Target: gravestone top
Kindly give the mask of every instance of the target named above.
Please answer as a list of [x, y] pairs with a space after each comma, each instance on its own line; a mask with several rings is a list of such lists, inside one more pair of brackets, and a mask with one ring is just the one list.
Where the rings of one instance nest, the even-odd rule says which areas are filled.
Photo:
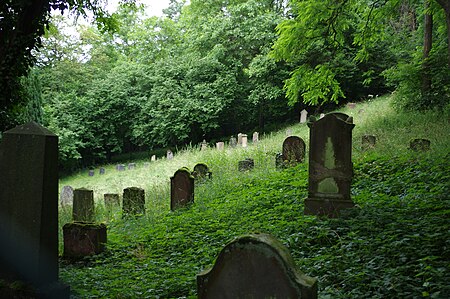
[[224, 150], [224, 142], [217, 142], [216, 145], [217, 150]]
[[290, 298], [317, 299], [317, 279], [303, 274], [296, 266], [294, 261], [285, 246], [272, 236], [265, 234], [252, 234], [238, 237], [226, 245], [219, 254], [214, 265], [211, 269], [202, 272], [197, 275], [197, 291], [199, 299], [244, 298]]

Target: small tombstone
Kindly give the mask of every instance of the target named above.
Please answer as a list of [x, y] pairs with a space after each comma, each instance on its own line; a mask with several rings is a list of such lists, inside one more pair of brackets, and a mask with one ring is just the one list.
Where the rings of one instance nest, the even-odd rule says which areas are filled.
[[308, 110], [303, 109], [300, 113], [300, 123], [306, 123], [307, 119], [308, 112], [306, 111]]
[[73, 203], [73, 188], [70, 186], [63, 186], [63, 187], [60, 194], [60, 202], [62, 207], [64, 207]]
[[125, 169], [125, 165], [123, 164], [120, 164], [116, 165], [116, 170], [119, 171], [124, 171]]
[[276, 169], [280, 170], [281, 169], [285, 167], [284, 165], [283, 154], [281, 153], [277, 153], [276, 156], [275, 161], [275, 165]]
[[152, 155], [151, 157], [151, 161], [154, 162], [156, 161], [156, 155]]
[[304, 160], [306, 148], [305, 142], [300, 137], [296, 136], [289, 136], [284, 140], [283, 145], [283, 150], [282, 154], [283, 156], [283, 160], [286, 165], [294, 165], [298, 163], [302, 163]]
[[[47, 129], [34, 122], [30, 122], [12, 129], [3, 133], [0, 145], [0, 245], [0, 277], [7, 282], [15, 280], [21, 280], [37, 289], [36, 295], [29, 298], [69, 298], [69, 288], [58, 282], [58, 137]], [[7, 298], [15, 296], [16, 292], [12, 289]]]
[[173, 211], [181, 207], [185, 207], [189, 204], [194, 202], [194, 178], [191, 173], [187, 168], [181, 168], [175, 172], [174, 176], [170, 178], [171, 182], [171, 201], [170, 205], [171, 211]]
[[167, 150], [167, 152], [166, 156], [168, 160], [172, 160], [174, 156], [172, 151], [171, 150]]
[[202, 163], [199, 163], [194, 166], [194, 168], [192, 174], [195, 179], [201, 181], [205, 179], [211, 179], [212, 175], [212, 174], [209, 170], [208, 166], [206, 164]]
[[294, 261], [286, 247], [273, 236], [266, 234], [253, 234], [239, 237], [227, 244], [220, 252], [213, 267], [197, 275], [197, 293], [199, 299], [251, 298], [285, 298], [318, 299], [318, 287], [317, 278], [309, 277], [302, 273], [296, 266]]
[[136, 165], [136, 163], [129, 163], [128, 165], [128, 169], [131, 170], [135, 169]]
[[242, 136], [243, 134], [242, 133], [238, 133], [237, 137], [238, 135], [237, 141], [237, 145], [241, 146], [242, 144]]
[[94, 206], [93, 191], [85, 188], [74, 189], [73, 210], [73, 221], [80, 222], [94, 222], [95, 218]]
[[326, 115], [324, 113], [321, 113], [319, 119], [321, 119]]
[[414, 139], [410, 141], [410, 149], [417, 152], [422, 151], [426, 151], [430, 150], [431, 141], [427, 139]]
[[237, 145], [237, 139], [233, 136], [231, 136], [230, 139], [229, 143], [230, 147], [235, 148]]
[[372, 135], [363, 135], [361, 140], [362, 144], [362, 149], [367, 149], [374, 148], [376, 143], [376, 136]]
[[201, 144], [201, 151], [203, 151], [207, 149], [208, 148], [208, 144], [205, 139], [204, 139], [202, 143]]
[[254, 167], [254, 160], [250, 158], [245, 158], [247, 159], [238, 162], [238, 170], [241, 171], [248, 171], [253, 169]]
[[94, 169], [90, 169], [88, 173], [88, 174], [90, 177], [94, 176], [95, 172], [95, 170]]
[[286, 132], [286, 136], [291, 136], [293, 134], [292, 129], [287, 129]]
[[101, 175], [105, 174], [105, 167], [104, 169], [103, 167], [99, 169], [99, 174]]
[[342, 113], [329, 113], [323, 118], [316, 121], [313, 117], [308, 124], [310, 131], [309, 169], [308, 190], [308, 197], [305, 201], [305, 214], [320, 215], [325, 215], [331, 217], [339, 216], [340, 210], [353, 207], [354, 205], [350, 196], [350, 190], [353, 171], [351, 155], [352, 149], [352, 131], [354, 127], [353, 119], [347, 115]]
[[252, 143], [255, 144], [259, 142], [259, 134], [258, 132], [254, 132], [252, 138]]
[[113, 193], [108, 193], [104, 194], [104, 199], [105, 207], [110, 210], [114, 206], [120, 206], [120, 201], [119, 194]]
[[248, 146], [248, 139], [246, 134], [242, 134], [241, 137], [241, 146], [245, 148]]
[[224, 150], [224, 142], [217, 142], [216, 145], [217, 150], [221, 151]]
[[126, 216], [130, 215], [134, 216], [141, 215], [145, 214], [145, 193], [144, 189], [136, 187], [131, 187], [123, 189], [123, 200], [122, 205], [123, 215]]
[[81, 258], [87, 256], [98, 254], [104, 251], [107, 240], [107, 232], [106, 225], [102, 223], [101, 224], [87, 223], [74, 222], [72, 223], [68, 223], [63, 226], [64, 250], [63, 255], [65, 258], [74, 259]]
[[347, 107], [350, 109], [354, 109], [356, 107], [356, 103], [349, 102], [348, 104], [347, 102]]

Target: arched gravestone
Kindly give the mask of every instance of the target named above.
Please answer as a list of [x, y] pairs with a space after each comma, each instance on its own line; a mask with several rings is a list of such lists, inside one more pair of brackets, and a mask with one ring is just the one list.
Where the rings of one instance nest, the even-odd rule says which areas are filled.
[[331, 113], [318, 120], [311, 118], [308, 124], [310, 132], [309, 169], [308, 192], [308, 197], [305, 201], [305, 214], [320, 215], [325, 215], [331, 217], [335, 217], [339, 215], [339, 211], [343, 209], [350, 208], [354, 206], [350, 196], [350, 189], [353, 172], [351, 156], [352, 152], [352, 130], [354, 126], [352, 118], [345, 114], [341, 113]]
[[62, 190], [61, 188], [60, 198], [61, 206], [64, 207], [73, 203], [73, 188], [70, 186], [63, 186]]
[[317, 279], [305, 275], [297, 269], [294, 262], [287, 249], [275, 238], [266, 234], [255, 234], [242, 236], [232, 241], [223, 248], [212, 268], [197, 275], [197, 291], [199, 299], [251, 298], [266, 298], [317, 299]]
[[[47, 129], [34, 122], [26, 124], [4, 132], [0, 147], [0, 273], [0, 277], [7, 282], [21, 280], [33, 285], [36, 289], [36, 293], [29, 297], [48, 298], [69, 298], [69, 288], [58, 283], [58, 137]], [[7, 297], [11, 297], [16, 294], [12, 291]]]
[[283, 145], [282, 153], [283, 157], [283, 160], [288, 163], [302, 163], [304, 160], [306, 148], [305, 142], [300, 137], [296, 136], [289, 136], [284, 140]]
[[197, 163], [194, 167], [192, 174], [193, 175], [195, 179], [199, 180], [210, 179], [212, 175], [213, 174], [209, 171], [209, 167], [204, 163]]
[[181, 168], [175, 172], [174, 176], [170, 178], [171, 180], [171, 202], [170, 206], [172, 211], [176, 210], [177, 208], [184, 207], [191, 203], [193, 203], [194, 199], [194, 178], [191, 173], [187, 168]]

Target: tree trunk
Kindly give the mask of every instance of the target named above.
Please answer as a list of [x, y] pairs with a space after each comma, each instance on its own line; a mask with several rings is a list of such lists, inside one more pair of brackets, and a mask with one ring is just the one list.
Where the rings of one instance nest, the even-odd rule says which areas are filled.
[[427, 11], [430, 5], [430, 0], [426, 0], [424, 4], [425, 6], [424, 29], [424, 45], [423, 52], [422, 75], [422, 96], [426, 97], [431, 88], [431, 80], [430, 67], [428, 59], [432, 46], [432, 27], [433, 23], [432, 16], [431, 12]]

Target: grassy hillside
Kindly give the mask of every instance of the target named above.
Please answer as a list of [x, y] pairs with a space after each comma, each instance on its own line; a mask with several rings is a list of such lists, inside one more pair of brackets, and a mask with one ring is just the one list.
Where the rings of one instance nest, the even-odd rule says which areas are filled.
[[[60, 185], [93, 188], [96, 200], [97, 220], [108, 224], [108, 248], [105, 253], [74, 264], [63, 262], [61, 266], [61, 279], [72, 286], [75, 298], [196, 298], [195, 274], [212, 265], [221, 248], [234, 237], [251, 232], [263, 232], [272, 234], [288, 247], [299, 267], [308, 275], [319, 277], [319, 298], [410, 298], [421, 297], [446, 298], [450, 296], [450, 287], [447, 282], [450, 272], [450, 210], [449, 115], [430, 112], [419, 115], [415, 113], [397, 113], [390, 106], [390, 99], [385, 97], [359, 104], [353, 109], [340, 110], [354, 117], [353, 159], [355, 174], [352, 186], [352, 196], [359, 208], [339, 219], [323, 219], [303, 215], [303, 201], [307, 194], [307, 164], [280, 171], [274, 169], [275, 153], [280, 152], [285, 130], [262, 137], [260, 143], [247, 148], [227, 149], [221, 152], [211, 149], [204, 151], [192, 148], [178, 152], [173, 160], [158, 160], [145, 169], [142, 161], [136, 161], [137, 169], [117, 172], [112, 165], [106, 165], [106, 175], [89, 177], [86, 172], [61, 180]], [[197, 162], [207, 162], [213, 173], [213, 180], [196, 186], [194, 204], [188, 209], [169, 213], [170, 195], [169, 178], [178, 168], [186, 166], [192, 169]], [[143, 187], [146, 193], [146, 216], [133, 220], [122, 221], [120, 209], [110, 212], [106, 211], [102, 203], [103, 193], [122, 193], [123, 187]], [[413, 153], [407, 149], [410, 138], [429, 138], [433, 144], [429, 153]], [[361, 136], [366, 133], [376, 135], [378, 139], [376, 148], [369, 151], [360, 150]], [[237, 171], [237, 161], [247, 157], [255, 159], [255, 170], [242, 174]], [[307, 142], [309, 132], [306, 125], [299, 124], [288, 129]], [[60, 226], [70, 221], [70, 211], [60, 209]]]

